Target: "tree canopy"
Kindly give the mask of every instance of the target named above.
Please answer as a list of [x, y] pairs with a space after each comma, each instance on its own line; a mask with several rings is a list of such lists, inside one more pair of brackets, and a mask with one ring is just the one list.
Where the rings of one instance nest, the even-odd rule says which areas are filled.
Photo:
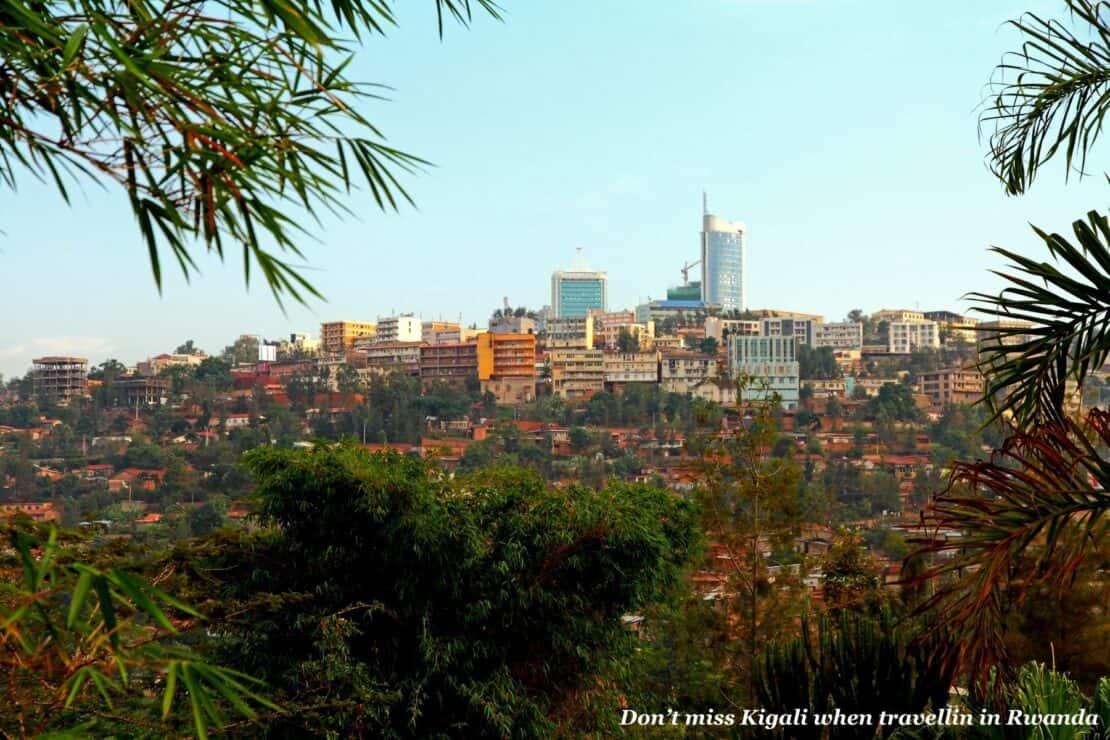
[[373, 736], [544, 736], [558, 726], [587, 726], [614, 718], [611, 669], [633, 653], [635, 638], [621, 623], [621, 617], [663, 599], [696, 551], [698, 532], [695, 507], [661, 488], [613, 483], [598, 492], [577, 486], [553, 491], [531, 474], [502, 468], [449, 480], [420, 460], [371, 454], [351, 445], [294, 452], [263, 448], [247, 454], [245, 462], [257, 480], [261, 522], [278, 527], [235, 538], [219, 535], [177, 554], [198, 575], [226, 658], [237, 668], [273, 684], [277, 701], [291, 710], [270, 725], [297, 734], [356, 729]]

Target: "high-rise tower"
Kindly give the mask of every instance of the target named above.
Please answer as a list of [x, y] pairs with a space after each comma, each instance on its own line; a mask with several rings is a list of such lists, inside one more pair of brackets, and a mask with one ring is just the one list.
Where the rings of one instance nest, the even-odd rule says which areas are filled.
[[743, 311], [745, 307], [744, 226], [742, 222], [729, 221], [709, 213], [703, 202], [703, 229], [701, 233], [701, 261], [702, 267], [701, 298], [704, 303], [718, 305], [725, 311]]

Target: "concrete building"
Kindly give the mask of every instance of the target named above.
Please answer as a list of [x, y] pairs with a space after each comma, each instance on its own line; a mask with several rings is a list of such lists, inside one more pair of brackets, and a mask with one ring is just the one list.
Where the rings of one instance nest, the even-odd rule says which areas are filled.
[[940, 345], [938, 327], [936, 322], [922, 320], [918, 322], [891, 322], [888, 327], [888, 353], [893, 354], [908, 354], [916, 350], [927, 349], [939, 349]]
[[723, 406], [735, 406], [739, 399], [739, 389], [735, 383], [724, 377], [708, 378], [696, 385], [691, 392], [694, 397]]
[[537, 320], [533, 318], [525, 316], [521, 317], [513, 316], [501, 316], [503, 317], [491, 318], [488, 325], [490, 332], [501, 334], [522, 334], [535, 333], [539, 330]]
[[707, 316], [704, 321], [705, 336], [715, 338], [721, 346], [726, 345], [729, 336], [755, 336], [760, 334], [760, 321], [756, 320], [726, 319], [714, 316]]
[[638, 341], [640, 350], [650, 349], [654, 338], [654, 322], [639, 323], [635, 321], [635, 314], [631, 311], [605, 313], [601, 312], [592, 312], [591, 316], [593, 320], [593, 347], [601, 349], [617, 349], [620, 336], [626, 332]]
[[8, 502], [0, 503], [0, 519], [14, 518], [20, 516], [25, 516], [36, 522], [43, 523], [49, 522], [60, 523], [62, 518], [61, 512], [53, 502], [34, 502], [24, 501], [22, 502]]
[[554, 272], [551, 279], [552, 307], [555, 318], [584, 317], [592, 310], [607, 311], [607, 276], [605, 272], [587, 270], [581, 260], [581, 248], [578, 253], [579, 266], [571, 270], [563, 270]]
[[139, 375], [148, 376], [157, 376], [169, 367], [180, 366], [198, 367], [208, 356], [204, 354], [172, 354], [165, 353], [136, 363], [136, 371]]
[[650, 320], [657, 323], [669, 318], [680, 320], [688, 324], [702, 323], [711, 308], [719, 308], [715, 303], [712, 307], [702, 301], [654, 300], [648, 303], [637, 305], [635, 312], [636, 323], [645, 323]]
[[797, 342], [795, 337], [768, 336], [739, 336], [729, 338], [729, 364], [730, 374], [741, 382], [739, 397], [741, 402], [767, 402], [777, 394], [784, 408], [793, 408], [798, 404], [800, 387], [799, 367], [796, 357]]
[[433, 322], [423, 322], [422, 329], [422, 341], [427, 344], [456, 344], [474, 341], [481, 330], [465, 327], [457, 323]]
[[324, 353], [333, 354], [341, 354], [352, 347], [357, 339], [375, 336], [377, 327], [375, 323], [344, 321], [321, 323], [321, 349]]
[[130, 377], [113, 378], [109, 388], [114, 400], [118, 405], [128, 407], [159, 405], [170, 395], [170, 381], [166, 378], [144, 376]]
[[563, 317], [550, 319], [546, 322], [543, 339], [545, 349], [568, 348], [578, 348], [585, 349], [594, 347], [594, 320], [592, 315], [587, 314], [580, 317]]
[[678, 350], [668, 350], [661, 353], [659, 366], [660, 370], [660, 383], [665, 391], [684, 394], [691, 393], [696, 386], [706, 379], [718, 377], [718, 367], [716, 358], [702, 353]]
[[488, 332], [479, 335], [477, 340], [478, 372], [482, 393], [491, 392], [500, 404], [516, 404], [529, 402], [535, 399], [536, 366], [536, 335], [528, 333], [520, 334], [504, 334]]
[[702, 272], [701, 289], [701, 299], [704, 303], [719, 305], [723, 311], [743, 311], [745, 307], [745, 294], [744, 223], [734, 222], [704, 212], [700, 251]]
[[824, 347], [829, 347], [835, 350], [861, 350], [863, 342], [863, 333], [862, 324], [858, 322], [834, 322], [830, 323], [819, 323], [814, 326], [813, 341], [813, 347], [817, 348]]
[[359, 354], [363, 355], [366, 368], [383, 373], [392, 372], [399, 372], [410, 375], [420, 375], [420, 368], [422, 344], [418, 342], [394, 341], [384, 341], [374, 340], [370, 343], [357, 345]]
[[1029, 336], [1020, 330], [1032, 328], [1032, 323], [1021, 320], [1001, 320], [982, 321], [977, 324], [977, 347], [980, 352], [991, 347], [996, 347], [1000, 344], [1011, 345], [1023, 343], [1028, 340]]
[[659, 358], [656, 352], [642, 352], [628, 353], [612, 351], [605, 351], [603, 360], [604, 381], [608, 390], [617, 390], [629, 383], [657, 383], [659, 379]]
[[423, 322], [411, 313], [383, 318], [379, 318], [375, 340], [383, 342], [418, 342], [422, 341]]
[[898, 309], [885, 309], [885, 308], [871, 314], [871, 319], [877, 323], [883, 321], [890, 323], [913, 323], [922, 322], [926, 320], [923, 312], [914, 310]]
[[761, 309], [748, 309], [747, 313], [758, 319], [769, 318], [811, 319], [818, 323], [824, 322], [824, 316], [822, 315], [788, 310], [767, 308]]
[[73, 398], [87, 395], [88, 387], [88, 359], [79, 357], [49, 356], [33, 360], [32, 377], [34, 393], [37, 399], [65, 405]]
[[760, 322], [760, 336], [794, 337], [798, 344], [806, 344], [813, 347], [816, 322], [813, 318], [762, 318]]
[[963, 368], [957, 367], [922, 373], [920, 377], [921, 392], [937, 405], [953, 403], [966, 404], [976, 403], [984, 394], [984, 376], [975, 367]]
[[924, 313], [925, 319], [936, 322], [941, 332], [945, 337], [944, 343], [949, 347], [953, 347], [960, 343], [973, 346], [977, 343], [978, 336], [976, 328], [979, 323], [976, 319], [949, 311], [933, 311]]
[[425, 345], [420, 348], [419, 370], [422, 386], [425, 390], [437, 384], [443, 384], [458, 390], [466, 390], [468, 380], [478, 377], [478, 360], [477, 341], [460, 343]]
[[604, 389], [605, 380], [604, 363], [604, 353], [601, 349], [566, 348], [549, 351], [549, 364], [551, 372], [552, 390], [553, 394], [567, 398], [579, 398], [586, 397]]

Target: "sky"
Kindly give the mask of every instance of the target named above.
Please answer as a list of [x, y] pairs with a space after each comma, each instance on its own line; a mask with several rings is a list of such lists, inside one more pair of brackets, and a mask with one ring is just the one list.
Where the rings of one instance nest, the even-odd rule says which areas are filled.
[[365, 191], [346, 201], [355, 217], [324, 219], [303, 242], [311, 279], [327, 300], [281, 310], [262, 283], [245, 288], [240, 260], [198, 259], [203, 272], [188, 284], [171, 271], [160, 295], [123, 193], [88, 187], [67, 207], [53, 190], [22, 175], [18, 192], [0, 190], [0, 374], [24, 374], [33, 357], [50, 354], [86, 355], [94, 365], [110, 357], [131, 364], [190, 340], [215, 353], [245, 332], [277, 339], [294, 331], [317, 334], [322, 320], [372, 320], [398, 312], [482, 324], [503, 301], [536, 309], [550, 302], [550, 272], [572, 266], [579, 246], [589, 267], [608, 272], [610, 308], [630, 308], [680, 282], [682, 263], [697, 259], [703, 188], [712, 213], [746, 223], [747, 306], [813, 312], [837, 321], [853, 308], [967, 309], [963, 294], [1001, 285], [988, 271], [1004, 265], [990, 245], [1044, 255], [1030, 224], [1065, 233], [1072, 221], [1105, 204], [1102, 178], [1065, 182], [1063, 164], [1049, 165], [1025, 197], [1006, 197], [985, 166], [977, 122], [985, 85], [1004, 52], [1016, 47], [1016, 34], [1002, 23], [1028, 10], [1062, 16], [1063, 0], [990, 0], [908, 3], [873, 0], [616, 0], [504, 1], [504, 22], [478, 16], [470, 29], [451, 27], [438, 39], [432, 2], [399, 3], [399, 28], [360, 47], [350, 77], [390, 85], [389, 100], [367, 103], [361, 110], [399, 147], [436, 165], [404, 181], [417, 206], [382, 214]]

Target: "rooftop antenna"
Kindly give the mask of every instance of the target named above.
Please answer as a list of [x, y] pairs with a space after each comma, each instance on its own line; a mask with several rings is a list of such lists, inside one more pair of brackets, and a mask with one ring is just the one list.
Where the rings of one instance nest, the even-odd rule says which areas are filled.
[[576, 261], [575, 268], [579, 270], [585, 270], [585, 264], [582, 252], [583, 251], [581, 245], [576, 248]]
[[705, 189], [703, 188], [702, 198], [703, 202], [703, 215], [708, 215], [707, 194]]

